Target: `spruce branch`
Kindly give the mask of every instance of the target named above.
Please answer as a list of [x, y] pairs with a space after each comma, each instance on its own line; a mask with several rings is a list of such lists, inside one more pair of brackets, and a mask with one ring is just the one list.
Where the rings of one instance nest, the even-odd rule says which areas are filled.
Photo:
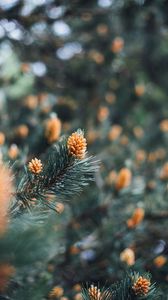
[[22, 212], [26, 207], [29, 211], [35, 206], [42, 208], [47, 207], [55, 210], [55, 202], [56, 198], [63, 200], [67, 199], [81, 192], [82, 190], [89, 182], [94, 180], [94, 174], [98, 167], [98, 162], [92, 157], [86, 156], [86, 141], [81, 130], [78, 130], [68, 138], [64, 136], [55, 144], [51, 146], [45, 156], [40, 161], [36, 158], [29, 162], [28, 167], [25, 167], [24, 173], [15, 193], [15, 202], [11, 208], [11, 213], [15, 215]]

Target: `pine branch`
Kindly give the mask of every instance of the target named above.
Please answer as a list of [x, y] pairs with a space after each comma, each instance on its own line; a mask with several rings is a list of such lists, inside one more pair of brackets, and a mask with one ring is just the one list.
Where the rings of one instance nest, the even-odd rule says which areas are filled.
[[155, 284], [151, 284], [150, 274], [145, 274], [142, 276], [135, 272], [131, 272], [130, 274], [127, 274], [123, 280], [113, 285], [108, 288], [102, 288], [104, 289], [99, 288], [96, 286], [92, 285], [88, 288], [83, 289], [82, 295], [84, 300], [111, 300], [109, 299], [118, 300], [137, 300], [135, 299], [151, 300], [158, 299], [159, 294], [155, 287]]
[[65, 137], [61, 138], [59, 142], [50, 147], [50, 148], [42, 160], [35, 159], [31, 161], [25, 170], [16, 192], [16, 200], [11, 209], [11, 214], [15, 215], [21, 213], [27, 208], [28, 210], [32, 210], [32, 207], [37, 206], [41, 208], [47, 207], [55, 210], [55, 204], [56, 196], [60, 200], [68, 199], [73, 196], [80, 193], [85, 186], [91, 181], [94, 180], [94, 174], [98, 167], [98, 162], [92, 157], [86, 157], [86, 141], [81, 130], [76, 131], [78, 132], [72, 134], [68, 139]]

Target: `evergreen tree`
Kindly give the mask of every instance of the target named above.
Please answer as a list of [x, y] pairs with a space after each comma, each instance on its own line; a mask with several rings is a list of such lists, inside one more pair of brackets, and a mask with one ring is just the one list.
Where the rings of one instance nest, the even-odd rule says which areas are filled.
[[[168, 141], [167, 69], [168, 21], [168, 8], [166, 0], [125, 0], [62, 1], [0, 0], [0, 64], [1, 68], [0, 113], [0, 153], [1, 159], [0, 182], [0, 299], [76, 299], [124, 299], [167, 299], [168, 291], [168, 253], [167, 237], [168, 212], [167, 197], [168, 163], [167, 149]], [[96, 180], [81, 192], [82, 188], [92, 179]], [[89, 157], [85, 147], [96, 159]]]

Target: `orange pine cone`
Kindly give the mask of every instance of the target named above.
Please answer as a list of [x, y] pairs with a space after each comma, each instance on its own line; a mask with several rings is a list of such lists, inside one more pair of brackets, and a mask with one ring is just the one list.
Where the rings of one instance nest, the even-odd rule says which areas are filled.
[[132, 175], [131, 171], [127, 168], [122, 168], [119, 173], [116, 180], [115, 186], [117, 190], [120, 190], [127, 187], [131, 184], [132, 176]]
[[42, 172], [43, 166], [41, 162], [42, 161], [36, 158], [34, 159], [33, 159], [29, 162], [28, 167], [28, 168], [31, 173], [38, 174]]
[[138, 296], [144, 296], [148, 294], [150, 286], [151, 285], [150, 280], [141, 276], [140, 276], [134, 284], [132, 288], [133, 289], [135, 294]]
[[154, 259], [154, 265], [158, 268], [163, 267], [161, 266], [165, 265], [166, 261], [167, 263], [167, 258], [165, 256], [161, 255], [157, 257]]
[[60, 286], [55, 286], [51, 291], [49, 294], [49, 299], [56, 299], [62, 296], [64, 292], [63, 288]]
[[71, 155], [78, 159], [82, 159], [84, 158], [86, 153], [87, 147], [86, 139], [84, 138], [83, 133], [83, 132], [79, 130], [76, 132], [72, 133], [72, 135], [68, 137], [67, 145], [70, 156]]
[[124, 262], [129, 266], [130, 266], [134, 265], [135, 261], [135, 255], [134, 251], [130, 248], [127, 248], [123, 250], [120, 254], [120, 259], [123, 263]]
[[121, 50], [122, 52], [122, 50], [124, 46], [124, 40], [120, 37], [115, 37], [115, 38], [112, 42], [111, 47], [111, 51], [114, 53], [119, 53]]
[[45, 128], [45, 137], [46, 137], [48, 142], [51, 143], [52, 143], [58, 140], [60, 136], [61, 130], [61, 123], [60, 119], [56, 118], [58, 117], [53, 117], [55, 118], [52, 118], [48, 120], [47, 120]]
[[133, 228], [137, 226], [137, 225], [141, 223], [144, 218], [144, 209], [142, 208], [136, 208], [131, 218], [129, 220], [128, 218], [127, 225], [129, 228]]
[[92, 284], [88, 290], [88, 293], [90, 297], [91, 300], [101, 300], [101, 293], [99, 288], [98, 290], [98, 287], [93, 285]]
[[19, 149], [17, 145], [15, 144], [11, 144], [11, 145], [8, 150], [8, 155], [10, 159], [16, 159], [16, 158], [19, 154]]

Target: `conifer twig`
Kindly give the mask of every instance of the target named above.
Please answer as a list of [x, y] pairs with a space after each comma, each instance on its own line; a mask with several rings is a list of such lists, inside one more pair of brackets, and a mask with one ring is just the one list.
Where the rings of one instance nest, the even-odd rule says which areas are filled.
[[91, 181], [94, 180], [94, 174], [98, 167], [98, 162], [92, 157], [87, 157], [86, 152], [86, 140], [81, 130], [78, 130], [69, 137], [70, 138], [63, 137], [55, 144], [51, 146], [42, 160], [36, 158], [31, 160], [25, 169], [24, 173], [15, 193], [15, 201], [11, 208], [11, 214], [15, 215], [22, 212], [26, 208], [32, 211], [32, 207], [36, 206], [40, 208], [47, 207], [55, 210], [55, 198], [57, 197], [62, 200], [68, 199], [76, 194], [80, 193], [83, 188]]

